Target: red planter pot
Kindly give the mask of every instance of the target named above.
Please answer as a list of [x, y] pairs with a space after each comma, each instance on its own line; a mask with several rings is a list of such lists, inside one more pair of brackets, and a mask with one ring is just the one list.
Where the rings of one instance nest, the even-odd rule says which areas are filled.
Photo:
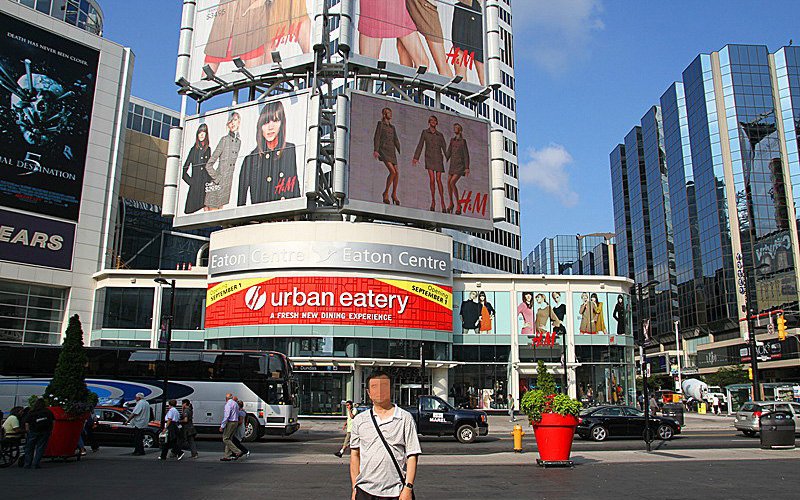
[[532, 423], [534, 430], [539, 456], [542, 461], [565, 461], [569, 460], [576, 427], [578, 423], [577, 418], [573, 416], [563, 416], [558, 414], [548, 413], [542, 415], [541, 421]]
[[49, 407], [55, 418], [53, 430], [48, 441], [46, 449], [44, 453], [44, 457], [69, 457], [76, 456], [77, 447], [81, 432], [89, 415], [87, 413], [76, 415], [67, 413], [60, 407]]

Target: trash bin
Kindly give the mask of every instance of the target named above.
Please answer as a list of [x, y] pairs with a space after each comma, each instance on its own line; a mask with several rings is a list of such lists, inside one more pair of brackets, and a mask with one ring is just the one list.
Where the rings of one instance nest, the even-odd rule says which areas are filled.
[[760, 426], [761, 449], [795, 449], [795, 425], [792, 414], [786, 411], [774, 411], [762, 415], [759, 420]]
[[702, 402], [698, 404], [698, 414], [706, 414], [706, 403]]
[[684, 417], [684, 408], [682, 404], [678, 403], [671, 403], [663, 405], [662, 414], [665, 417], [670, 417], [675, 419], [679, 424], [683, 428], [685, 420]]

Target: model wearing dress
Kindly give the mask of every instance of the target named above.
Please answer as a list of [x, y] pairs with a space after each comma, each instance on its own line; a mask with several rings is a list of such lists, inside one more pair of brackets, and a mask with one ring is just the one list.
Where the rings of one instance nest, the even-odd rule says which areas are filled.
[[235, 57], [241, 58], [247, 67], [254, 67], [264, 63], [266, 54], [265, 48], [269, 38], [267, 27], [270, 19], [269, 6], [270, 2], [263, 0], [231, 0], [226, 2], [222, 0], [213, 12], [214, 19], [205, 48], [205, 61], [215, 73], [222, 62], [232, 61]]
[[472, 68], [474, 64], [480, 85], [484, 85], [485, 78], [484, 69], [484, 59], [483, 38], [484, 34], [483, 19], [483, 9], [480, 0], [457, 0], [454, 5], [454, 10], [451, 34], [454, 49], [458, 50], [459, 57], [450, 61], [454, 64], [456, 74], [466, 79], [467, 70]]
[[479, 297], [479, 305], [481, 306], [480, 329], [480, 333], [488, 333], [492, 331], [492, 320], [495, 314], [495, 311], [492, 305], [486, 299], [486, 295], [484, 292], [480, 292]]
[[269, 49], [267, 54], [268, 62], [272, 62], [270, 53], [284, 44], [294, 42], [298, 43], [303, 54], [310, 53], [311, 21], [306, 8], [306, 0], [268, 0], [269, 7], [268, 44]]
[[529, 336], [534, 334], [534, 322], [533, 299], [533, 292], [522, 292], [522, 301], [518, 306], [517, 311], [518, 317], [522, 315], [523, 322], [520, 334]]
[[444, 170], [444, 158], [446, 155], [446, 144], [443, 134], [436, 129], [438, 125], [438, 118], [432, 114], [428, 120], [428, 127], [421, 132], [420, 139], [412, 160], [413, 165], [417, 165], [423, 149], [425, 150], [425, 167], [428, 172], [431, 197], [430, 211], [435, 211], [435, 195], [437, 186], [440, 197], [442, 212], [448, 212], [445, 203], [443, 186], [441, 177]]
[[397, 194], [397, 189], [399, 181], [399, 173], [397, 155], [400, 151], [400, 142], [395, 127], [390, 123], [393, 115], [391, 109], [387, 107], [382, 109], [382, 119], [377, 123], [373, 141], [373, 153], [374, 157], [385, 165], [388, 171], [384, 190], [382, 194], [382, 200], [384, 204], [389, 204], [389, 189], [392, 188], [392, 199], [396, 206], [400, 204]]
[[[216, 210], [221, 208], [230, 201], [230, 196], [235, 166], [241, 146], [241, 140], [239, 134], [239, 129], [241, 120], [238, 112], [232, 112], [227, 123], [228, 133], [220, 139], [215, 149], [212, 153], [206, 165], [206, 170], [212, 180], [207, 185], [205, 201], [205, 210]], [[214, 167], [218, 162], [218, 167]]]
[[624, 302], [624, 298], [620, 295], [615, 306], [612, 316], [617, 322], [616, 335], [625, 335], [626, 325], [626, 318]]
[[190, 149], [188, 153], [182, 169], [182, 179], [188, 186], [184, 214], [191, 214], [201, 210], [205, 205], [205, 198], [206, 186], [209, 182], [210, 178], [205, 168], [211, 154], [211, 149], [209, 145], [208, 128], [206, 124], [201, 124], [196, 133], [196, 140], [194, 145]]
[[405, 0], [407, 9], [418, 31], [425, 39], [439, 74], [449, 78], [453, 76], [453, 72], [447, 61], [444, 46], [444, 39], [442, 25], [437, 6], [435, 0]]
[[359, 37], [359, 54], [374, 59], [379, 59], [384, 39], [396, 39], [396, 45], [400, 64], [410, 67], [427, 66], [429, 62], [415, 25], [409, 14], [404, 0], [360, 0], [360, 9], [358, 25]]
[[449, 162], [448, 179], [448, 186], [449, 206], [446, 212], [453, 213], [454, 204], [457, 204], [455, 213], [459, 216], [462, 212], [462, 208], [457, 183], [462, 176], [469, 176], [470, 170], [470, 162], [469, 151], [467, 143], [463, 136], [463, 127], [457, 123], [454, 126], [454, 136], [450, 141], [446, 154]]

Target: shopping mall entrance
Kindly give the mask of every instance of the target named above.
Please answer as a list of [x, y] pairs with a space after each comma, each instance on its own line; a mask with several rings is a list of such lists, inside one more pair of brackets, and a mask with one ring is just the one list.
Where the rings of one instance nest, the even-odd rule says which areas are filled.
[[348, 383], [352, 382], [352, 372], [314, 371], [298, 371], [295, 366], [295, 374], [299, 385], [298, 396], [300, 405], [299, 414], [309, 416], [343, 416], [343, 402], [348, 399], [347, 390]]
[[[366, 380], [373, 371], [380, 370], [388, 373], [392, 379], [393, 383], [392, 390], [392, 397], [395, 402], [402, 406], [416, 405], [419, 396], [423, 394], [423, 379], [420, 373], [420, 369], [416, 367], [401, 367], [381, 366], [379, 367], [364, 367], [362, 378], [362, 391], [364, 403], [370, 403], [367, 391]], [[430, 369], [427, 369], [424, 381], [425, 387], [424, 391], [427, 395], [431, 393], [431, 382]]]

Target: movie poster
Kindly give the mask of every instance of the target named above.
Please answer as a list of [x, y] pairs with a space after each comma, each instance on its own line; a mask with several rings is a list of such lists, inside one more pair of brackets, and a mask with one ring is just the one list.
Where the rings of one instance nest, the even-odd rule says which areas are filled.
[[0, 143], [0, 205], [51, 216], [78, 221], [99, 55], [98, 51], [76, 43], [0, 12], [0, 135], [4, 138]]

